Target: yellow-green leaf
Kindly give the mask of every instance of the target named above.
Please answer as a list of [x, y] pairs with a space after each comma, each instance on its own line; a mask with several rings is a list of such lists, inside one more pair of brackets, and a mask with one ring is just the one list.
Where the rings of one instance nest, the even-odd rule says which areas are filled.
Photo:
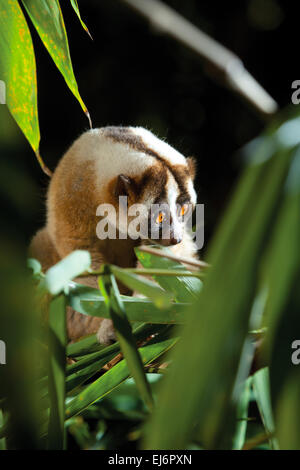
[[6, 103], [12, 115], [28, 140], [34, 151], [38, 154], [40, 138], [37, 105], [37, 91], [36, 66], [33, 46], [31, 36], [25, 18], [19, 5], [16, 0], [0, 0], [0, 79], [6, 84]]
[[79, 102], [83, 110], [89, 119], [89, 113], [79, 93], [78, 86], [75, 78], [71, 60], [66, 30], [62, 13], [58, 0], [42, 0], [38, 1], [32, 0], [21, 0], [36, 29], [42, 41], [65, 80], [70, 89]]
[[70, 0], [71, 2], [71, 4], [78, 17], [83, 28], [88, 34], [89, 35], [91, 39], [93, 39], [86, 25], [83, 21], [81, 17], [81, 15], [79, 9], [77, 0]]

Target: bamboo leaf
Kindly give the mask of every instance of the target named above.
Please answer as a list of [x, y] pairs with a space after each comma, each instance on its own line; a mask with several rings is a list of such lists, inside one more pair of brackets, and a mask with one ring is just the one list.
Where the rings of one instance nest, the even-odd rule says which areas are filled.
[[[165, 310], [158, 309], [150, 300], [120, 295], [129, 321], [135, 321], [148, 323], [167, 324], [184, 323], [186, 319], [186, 308], [187, 304], [181, 303], [173, 303], [170, 308]], [[68, 284], [69, 288], [69, 293], [67, 297], [67, 302], [72, 308], [80, 313], [105, 318], [109, 318], [109, 315], [105, 306], [103, 297], [98, 290], [72, 282]]]
[[131, 290], [140, 292], [154, 302], [154, 303], [158, 308], [165, 309], [171, 305], [172, 295], [164, 290], [152, 281], [149, 280], [135, 274], [130, 273], [126, 271], [126, 269], [119, 268], [115, 266], [110, 266], [110, 269], [117, 279], [131, 289]]
[[64, 422], [65, 410], [65, 361], [66, 329], [66, 306], [64, 296], [60, 295], [52, 300], [50, 304], [49, 313], [49, 373], [48, 371], [49, 382], [50, 414], [48, 432], [48, 449], [63, 449], [65, 442]]
[[88, 111], [79, 93], [78, 86], [74, 74], [70, 54], [67, 35], [63, 17], [61, 10], [60, 5], [58, 0], [41, 0], [37, 2], [34, 0], [21, 0], [42, 41], [65, 80], [68, 86], [80, 104], [85, 114], [89, 117]]
[[[0, 429], [4, 429], [5, 428], [5, 424], [4, 415], [2, 409], [0, 409]], [[0, 450], [5, 450], [6, 448], [6, 441], [5, 437], [0, 438]], [[1, 430], [0, 433], [1, 435]]]
[[[66, 411], [66, 419], [71, 417], [80, 413], [93, 403], [102, 398], [116, 388], [121, 383], [131, 375], [125, 360], [122, 360], [98, 379], [88, 386], [72, 400], [68, 404]], [[158, 338], [155, 338], [146, 345], [138, 349], [144, 365], [151, 362], [170, 349], [177, 341], [177, 339], [168, 339], [162, 335]]]
[[[190, 302], [198, 298], [202, 285], [202, 281], [197, 278], [177, 276], [179, 277], [169, 276], [171, 277], [155, 275], [152, 277], [168, 292], [172, 292], [178, 302]], [[176, 270], [183, 272], [189, 272], [183, 265], [167, 258], [158, 257], [154, 255], [140, 251], [137, 247], [135, 250], [137, 257], [142, 265], [146, 268]], [[163, 249], [168, 252], [166, 248]]]
[[[132, 333], [132, 329], [127, 317], [119, 292], [116, 281], [113, 275], [109, 274], [99, 277], [99, 284], [100, 290], [104, 297], [106, 305], [113, 323], [118, 341], [127, 363], [132, 376], [141, 395], [149, 409], [151, 410], [153, 406], [153, 402], [150, 387], [147, 381], [140, 355], [137, 348], [135, 339]], [[106, 269], [108, 273], [110, 273], [111, 267]]]
[[71, 4], [78, 17], [83, 28], [87, 33], [90, 37], [92, 39], [93, 39], [86, 25], [82, 20], [79, 9], [77, 0], [70, 0], [71, 2]]
[[237, 450], [241, 450], [244, 445], [246, 436], [247, 426], [248, 411], [251, 392], [252, 377], [249, 377], [241, 386], [240, 397], [237, 408], [237, 421], [235, 433], [233, 438], [233, 442], [232, 449]]
[[[275, 427], [274, 423], [273, 414], [271, 406], [270, 384], [269, 381], [269, 371], [267, 367], [266, 367], [256, 372], [253, 376], [253, 388], [255, 397], [266, 432], [267, 435], [273, 435], [275, 431]], [[272, 437], [269, 440], [272, 449], [279, 449], [278, 444], [276, 439]]]
[[[73, 364], [68, 366], [66, 373], [67, 377], [66, 384], [66, 389], [68, 393], [72, 391], [91, 377], [97, 372], [108, 362], [120, 352], [120, 346], [119, 342], [117, 342], [97, 352], [90, 354]], [[150, 325], [142, 325], [133, 332], [135, 341], [144, 340], [150, 336], [164, 330], [166, 327]]]
[[90, 255], [88, 251], [80, 250], [76, 250], [60, 261], [52, 267], [47, 271], [45, 280], [47, 288], [52, 295], [55, 295], [59, 293], [68, 286], [68, 282], [85, 271], [89, 268], [91, 263], [91, 259]]
[[99, 344], [95, 334], [88, 336], [67, 345], [66, 353], [68, 357], [73, 358], [78, 358], [85, 355], [93, 353], [99, 350], [100, 349], [101, 350], [105, 348], [105, 346]]
[[[291, 153], [289, 145], [283, 146], [281, 141], [276, 153], [256, 156], [245, 171], [235, 192], [234, 196], [208, 252], [208, 262], [212, 266], [206, 276], [204, 286], [197, 301], [191, 311], [191, 316], [183, 331], [182, 339], [174, 353], [174, 363], [165, 380], [160, 399], [160, 407], [154, 415], [146, 443], [146, 448], [157, 449], [175, 449], [184, 448], [191, 434], [195, 421], [199, 423], [201, 440], [205, 448], [215, 448], [221, 445], [222, 435], [228, 420], [228, 412], [232, 398], [232, 390], [236, 380], [241, 352], [248, 330], [250, 313], [254, 298], [261, 258], [267, 240], [273, 227], [273, 219], [280, 202], [284, 184], [291, 160]], [[191, 386], [185, 387], [191, 376], [195, 377]], [[239, 376], [237, 380], [241, 381], [246, 378]], [[195, 375], [195, 370], [202, 371]], [[222, 384], [221, 389], [215, 384]]]
[[37, 156], [42, 167], [46, 168], [39, 156], [39, 149], [40, 135], [37, 104], [37, 90], [36, 67], [34, 51], [31, 37], [29, 29], [22, 11], [17, 1], [0, 0], [0, 45], [1, 49], [0, 60], [0, 77], [4, 82], [6, 86], [6, 103], [13, 117], [29, 142]]
[[[300, 296], [299, 292], [300, 272], [300, 253], [299, 249], [300, 229], [300, 150], [299, 145], [293, 153], [292, 164], [285, 185], [281, 206], [274, 223], [274, 233], [264, 260], [264, 271], [265, 281], [268, 287], [268, 296], [265, 314], [265, 324], [267, 328], [267, 332], [264, 351], [270, 364], [271, 393], [276, 423], [276, 435], [281, 449], [297, 449], [300, 445], [300, 431], [298, 415], [300, 411], [299, 400], [300, 381], [297, 367], [292, 360], [293, 351], [292, 346], [294, 340], [299, 338], [300, 327], [299, 316]], [[300, 120], [298, 119], [295, 123], [295, 138], [299, 138]]]

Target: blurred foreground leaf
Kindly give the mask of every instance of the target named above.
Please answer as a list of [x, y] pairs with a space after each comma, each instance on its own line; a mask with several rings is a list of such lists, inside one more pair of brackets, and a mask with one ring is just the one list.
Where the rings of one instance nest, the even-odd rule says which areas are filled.
[[89, 269], [91, 263], [91, 259], [90, 255], [88, 251], [80, 250], [76, 250], [60, 261], [55, 265], [48, 270], [46, 274], [46, 285], [49, 291], [53, 296], [59, 293], [68, 286], [69, 281], [88, 269]]
[[[269, 371], [267, 367], [266, 367], [256, 372], [253, 376], [253, 386], [254, 394], [260, 413], [263, 424], [267, 435], [271, 436], [275, 433], [275, 428], [272, 409], [271, 404], [270, 385], [269, 380]], [[278, 449], [278, 445], [277, 440], [272, 436], [269, 440], [272, 449]]]
[[248, 331], [250, 314], [257, 286], [260, 263], [265, 244], [273, 227], [273, 220], [281, 200], [284, 186], [291, 161], [291, 139], [281, 140], [279, 128], [272, 135], [275, 145], [275, 151], [270, 152], [264, 145], [264, 141], [244, 172], [223, 220], [209, 248], [208, 261], [212, 267], [207, 274], [199, 299], [191, 309], [191, 316], [183, 331], [182, 339], [174, 353], [174, 364], [167, 375], [161, 394], [159, 404], [147, 433], [146, 447], [152, 449], [183, 449], [190, 437], [195, 424], [200, 423], [199, 436], [205, 448], [217, 448], [223, 446], [222, 440], [226, 434], [229, 413], [234, 405], [232, 394], [234, 388], [245, 379], [249, 369], [243, 364], [239, 364], [242, 349]]
[[49, 384], [50, 406], [50, 413], [48, 433], [48, 449], [64, 449], [65, 443], [64, 419], [65, 413], [65, 368], [66, 358], [65, 354], [66, 336], [66, 304], [64, 295], [60, 295], [51, 301], [49, 311]]

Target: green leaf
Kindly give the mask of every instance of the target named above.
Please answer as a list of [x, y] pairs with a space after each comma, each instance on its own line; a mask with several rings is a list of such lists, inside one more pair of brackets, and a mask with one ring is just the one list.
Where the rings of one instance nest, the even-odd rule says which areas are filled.
[[[140, 355], [137, 348], [135, 339], [133, 335], [131, 326], [127, 318], [125, 310], [121, 299], [116, 281], [113, 275], [108, 274], [99, 277], [99, 284], [100, 290], [104, 297], [106, 305], [113, 323], [117, 338], [127, 363], [132, 376], [147, 406], [151, 410], [153, 406], [153, 402], [150, 387], [147, 381]], [[109, 273], [112, 268], [106, 267], [106, 272]], [[116, 268], [113, 272], [118, 271]]]
[[240, 397], [238, 402], [237, 411], [237, 420], [235, 433], [233, 438], [233, 442], [232, 449], [235, 450], [241, 450], [245, 442], [247, 427], [247, 423], [249, 403], [251, 394], [252, 377], [249, 377], [240, 387]]
[[[124, 359], [109, 370], [105, 374], [88, 386], [72, 400], [68, 404], [66, 411], [66, 419], [80, 413], [93, 403], [102, 398], [116, 388], [121, 383], [131, 375], [127, 364]], [[161, 335], [161, 336], [152, 340], [146, 345], [138, 349], [144, 365], [151, 362], [170, 349], [177, 341], [177, 339], [169, 339]]]
[[[96, 373], [109, 361], [120, 352], [120, 346], [119, 341], [95, 353], [91, 353], [75, 363], [67, 367], [67, 372], [66, 389], [68, 393], [72, 391]], [[165, 330], [166, 327], [145, 324], [137, 328], [133, 333], [135, 341], [142, 341], [148, 338], [149, 336]]]
[[[273, 435], [275, 431], [275, 428], [271, 403], [270, 389], [269, 378], [269, 371], [267, 367], [266, 367], [256, 372], [253, 376], [253, 386], [254, 394], [260, 413], [262, 421], [266, 431], [267, 435]], [[278, 444], [276, 439], [272, 437], [269, 440], [272, 449], [278, 449]]]
[[[292, 361], [292, 342], [300, 337], [300, 325], [299, 316], [300, 296], [299, 292], [300, 276], [300, 252], [299, 248], [300, 230], [300, 149], [299, 145], [293, 153], [293, 158], [289, 173], [286, 181], [280, 209], [274, 222], [274, 234], [269, 244], [269, 248], [264, 259], [264, 271], [265, 281], [268, 287], [268, 296], [265, 314], [265, 324], [267, 328], [267, 332], [264, 351], [270, 364], [271, 393], [276, 423], [276, 434], [281, 449], [299, 449], [300, 443], [300, 428], [298, 416], [300, 411], [299, 400], [300, 381], [297, 366]], [[298, 123], [295, 136], [299, 138], [300, 123], [298, 119]]]
[[[120, 295], [129, 321], [137, 321], [139, 322], [165, 324], [184, 323], [186, 316], [186, 308], [187, 304], [179, 303], [175, 303], [167, 310], [162, 310], [154, 305], [151, 301], [144, 299]], [[73, 283], [69, 283], [69, 293], [67, 299], [68, 303], [73, 309], [82, 314], [95, 316], [103, 318], [109, 318], [109, 315], [105, 306], [103, 296], [101, 296], [98, 290], [79, 284], [77, 284]]]
[[[209, 248], [208, 259], [211, 267], [205, 278], [205, 283], [198, 300], [191, 310], [191, 316], [183, 330], [182, 339], [174, 353], [174, 363], [165, 380], [160, 399], [160, 407], [154, 415], [146, 443], [146, 448], [157, 449], [178, 449], [184, 448], [191, 434], [195, 421], [199, 423], [201, 440], [205, 448], [220, 447], [228, 421], [228, 413], [231, 408], [232, 392], [237, 376], [241, 352], [248, 332], [250, 314], [256, 290], [261, 259], [268, 238], [273, 227], [273, 219], [280, 202], [284, 184], [291, 160], [290, 148], [283, 148], [281, 143], [277, 153], [255, 159], [245, 171], [236, 190], [228, 210]], [[247, 377], [239, 376], [238, 381], [242, 381]], [[187, 387], [191, 376], [194, 381]]]
[[27, 259], [27, 267], [31, 269], [32, 269], [34, 278], [39, 278], [42, 272], [42, 268], [40, 262], [37, 260], [32, 258], [28, 258], [30, 259]]
[[42, 41], [65, 80], [70, 89], [79, 102], [85, 114], [89, 117], [88, 111], [79, 93], [77, 83], [74, 74], [70, 55], [67, 35], [63, 18], [59, 2], [58, 0], [42, 0], [38, 1], [32, 0], [21, 0]]
[[65, 438], [64, 426], [65, 406], [65, 365], [66, 361], [65, 357], [66, 333], [66, 307], [64, 295], [60, 295], [51, 301], [49, 311], [49, 385], [50, 407], [50, 414], [48, 432], [48, 449], [63, 449]]
[[110, 269], [117, 279], [131, 289], [131, 290], [140, 292], [154, 302], [154, 303], [158, 308], [165, 309], [170, 306], [171, 302], [173, 296], [169, 293], [166, 292], [160, 287], [152, 281], [144, 278], [135, 274], [130, 273], [126, 271], [126, 269], [119, 268], [115, 266], [110, 266]]
[[90, 267], [91, 263], [91, 259], [90, 255], [88, 251], [80, 250], [76, 250], [60, 261], [55, 265], [48, 270], [46, 274], [46, 285], [49, 291], [53, 296], [59, 293], [67, 287], [69, 281], [84, 272]]
[[77, 0], [70, 0], [71, 2], [71, 4], [78, 17], [83, 28], [87, 33], [90, 37], [92, 39], [93, 39], [85, 23], [82, 21], [78, 5]]
[[[177, 301], [184, 302], [190, 302], [198, 298], [202, 285], [202, 281], [196, 278], [186, 277], [160, 276], [156, 275], [152, 277], [168, 292], [172, 292], [174, 295]], [[135, 251], [138, 259], [145, 268], [176, 270], [184, 272], [190, 272], [181, 264], [167, 258], [158, 257], [149, 253], [142, 252], [137, 247]], [[170, 250], [164, 248], [163, 250], [167, 252]]]
[[[4, 429], [5, 425], [4, 416], [2, 409], [0, 409], [0, 429]], [[5, 437], [1, 438], [0, 436], [0, 450], [5, 450], [6, 448], [6, 441]]]
[[66, 392], [68, 393], [72, 392], [95, 374], [100, 371], [102, 367], [110, 361], [117, 354], [114, 352], [114, 348], [107, 347], [105, 350], [99, 352], [93, 353], [72, 365], [68, 368], [67, 372], [66, 385]]
[[4, 81], [6, 86], [6, 99], [7, 105], [13, 117], [21, 129], [36, 154], [38, 154], [40, 138], [37, 104], [37, 90], [36, 67], [34, 51], [30, 32], [21, 9], [17, 1], [0, 0], [0, 46], [1, 50], [0, 59], [0, 79]]
[[78, 358], [85, 355], [93, 353], [97, 351], [105, 348], [105, 346], [99, 344], [95, 334], [94, 334], [74, 342], [67, 345], [67, 348], [66, 353], [68, 357], [73, 358]]

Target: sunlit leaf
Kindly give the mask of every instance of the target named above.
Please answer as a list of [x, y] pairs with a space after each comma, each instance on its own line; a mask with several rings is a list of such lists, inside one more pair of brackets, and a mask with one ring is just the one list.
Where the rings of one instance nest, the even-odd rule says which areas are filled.
[[[22, 11], [17, 1], [0, 0], [0, 45], [1, 49], [0, 60], [0, 79], [4, 81], [6, 86], [6, 103], [13, 117], [23, 132], [38, 157], [39, 149], [40, 135], [37, 105], [37, 90], [36, 67], [34, 51], [31, 37], [29, 29]], [[41, 160], [39, 160], [41, 165], [43, 166]]]
[[235, 434], [234, 433], [233, 442], [232, 449], [237, 450], [241, 450], [245, 442], [247, 427], [247, 423], [249, 403], [251, 394], [251, 389], [252, 377], [249, 377], [244, 384], [241, 384], [240, 398], [238, 402], [236, 420], [237, 418]]
[[91, 259], [90, 255], [88, 251], [80, 250], [76, 250], [60, 261], [52, 267], [47, 271], [45, 281], [48, 289], [51, 294], [55, 295], [59, 293], [68, 286], [69, 281], [88, 269], [89, 269], [91, 263]]
[[[272, 409], [271, 404], [270, 385], [269, 380], [269, 372], [268, 368], [263, 368], [256, 372], [253, 377], [253, 386], [254, 394], [266, 432], [266, 434], [271, 436], [275, 433], [275, 428]], [[269, 440], [272, 448], [274, 449], [278, 449], [278, 444], [275, 438], [271, 437]]]
[[[127, 317], [131, 321], [138, 321], [148, 323], [159, 323], [163, 324], [184, 323], [186, 316], [186, 308], [187, 304], [181, 303], [173, 303], [170, 308], [166, 310], [157, 307], [149, 300], [135, 297], [120, 295], [121, 298], [124, 305]], [[75, 310], [83, 314], [106, 318], [109, 318], [108, 312], [105, 306], [104, 299], [97, 289], [95, 289], [82, 285], [73, 283], [69, 283], [69, 292], [67, 300], [69, 305]]]
[[[168, 292], [172, 292], [177, 300], [181, 302], [190, 302], [198, 297], [202, 286], [202, 282], [199, 278], [183, 277], [179, 276], [177, 277], [171, 276], [169, 277], [156, 275], [152, 277]], [[184, 272], [188, 271], [183, 265], [167, 258], [160, 257], [141, 251], [137, 247], [135, 251], [141, 264], [146, 268], [156, 268], [161, 269], [176, 270]], [[163, 249], [168, 252], [166, 248]]]
[[71, 2], [71, 4], [78, 17], [83, 28], [86, 31], [92, 40], [92, 37], [86, 25], [82, 20], [79, 9], [77, 0], [70, 0]]
[[111, 272], [115, 275], [118, 280], [134, 291], [137, 291], [146, 296], [153, 301], [156, 306], [160, 308], [166, 308], [170, 306], [172, 297], [174, 297], [171, 294], [165, 291], [159, 286], [152, 281], [141, 276], [136, 275], [126, 271], [126, 269], [119, 268], [116, 266], [111, 266], [110, 268]]
[[79, 102], [83, 110], [87, 115], [89, 117], [87, 109], [80, 96], [77, 83], [74, 74], [70, 55], [67, 35], [63, 18], [59, 2], [58, 0], [42, 0], [38, 1], [32, 0], [21, 0], [43, 43], [47, 49], [53, 60], [63, 76], [68, 86]]

